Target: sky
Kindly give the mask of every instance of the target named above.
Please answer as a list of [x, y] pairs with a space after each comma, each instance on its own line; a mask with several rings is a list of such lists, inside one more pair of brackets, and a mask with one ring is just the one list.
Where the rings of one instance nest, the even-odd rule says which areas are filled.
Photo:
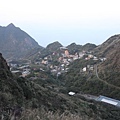
[[110, 37], [116, 34], [120, 34], [120, 0], [18, 0], [0, 0], [0, 26], [6, 26], [11, 23], [12, 23], [17, 27], [19, 27], [26, 32], [33, 38], [42, 46], [45, 47], [49, 44], [55, 41], [59, 41], [63, 46], [66, 46], [74, 42], [77, 44], [83, 45], [87, 43], [93, 43], [97, 45], [100, 45]]

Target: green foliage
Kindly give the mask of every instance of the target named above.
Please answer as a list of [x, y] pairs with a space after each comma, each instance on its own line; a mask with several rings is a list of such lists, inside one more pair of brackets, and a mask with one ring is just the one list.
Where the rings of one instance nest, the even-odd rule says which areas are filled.
[[82, 47], [81, 45], [77, 45], [74, 43], [71, 44], [67, 46], [67, 47], [70, 53], [71, 54], [75, 54], [77, 52], [81, 51]]
[[108, 68], [109, 69], [104, 69], [104, 74], [102, 73], [100, 73], [100, 77], [102, 78], [109, 83], [114, 85], [120, 87], [120, 72], [119, 71], [115, 71]]
[[[82, 60], [77, 60], [70, 65], [69, 68], [70, 68], [68, 72], [63, 75], [61, 79], [65, 82], [65, 88], [66, 86], [68, 91], [80, 92], [96, 95], [103, 95], [111, 97], [116, 99], [120, 99], [120, 93], [118, 92], [119, 90], [117, 88], [113, 87], [108, 84], [107, 85], [104, 81], [100, 81], [96, 76], [95, 71], [89, 72], [81, 72], [81, 69], [86, 66], [88, 65], [92, 65], [97, 64], [97, 62], [92, 60], [91, 59], [86, 61], [81, 59]], [[116, 86], [119, 86], [119, 74], [120, 76], [119, 72], [108, 72], [111, 70], [107, 70], [106, 73], [104, 73], [105, 76], [100, 75], [100, 78], [102, 78], [106, 80], [107, 80], [107, 82], [112, 84], [116, 84]]]

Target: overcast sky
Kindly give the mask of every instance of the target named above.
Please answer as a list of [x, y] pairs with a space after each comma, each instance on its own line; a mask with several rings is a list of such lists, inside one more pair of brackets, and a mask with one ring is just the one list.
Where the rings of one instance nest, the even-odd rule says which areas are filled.
[[47, 45], [55, 41], [59, 41], [61, 44], [65, 46], [73, 42], [80, 44], [93, 43], [99, 45], [111, 36], [120, 33], [120, 0], [18, 0], [0, 0], [0, 26], [6, 26], [10, 23], [12, 23], [17, 27], [19, 27], [26, 32], [37, 41], [40, 45], [45, 47]]

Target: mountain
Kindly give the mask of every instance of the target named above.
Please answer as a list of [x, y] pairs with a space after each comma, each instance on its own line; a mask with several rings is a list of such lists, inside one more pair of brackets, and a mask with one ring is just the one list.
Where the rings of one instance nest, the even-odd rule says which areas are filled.
[[117, 49], [119, 48], [120, 40], [120, 35], [119, 34], [117, 35], [112, 36], [109, 38], [103, 43], [97, 47], [96, 47], [94, 51], [95, 53], [96, 54], [102, 57], [106, 56], [110, 56], [111, 52], [113, 52]]
[[102, 78], [109, 83], [114, 85], [120, 87], [120, 35], [115, 35], [111, 37], [106, 41], [102, 44], [96, 49], [99, 55], [104, 56], [105, 56], [107, 60], [102, 63], [98, 66], [99, 74], [101, 75], [101, 79]]
[[24, 56], [29, 50], [36, 48], [41, 48], [43, 47], [39, 46], [37, 42], [30, 36], [25, 32], [19, 28], [17, 27], [15, 27], [15, 25], [11, 23], [12, 24], [10, 24], [6, 27], [4, 27], [0, 26], [0, 52], [2, 52], [4, 57], [7, 58], [12, 58], [10, 59], [16, 58], [20, 58]]
[[72, 43], [66, 47], [68, 48], [68, 49], [71, 54], [74, 54], [82, 49], [82, 45], [77, 45], [76, 43]]
[[68, 49], [71, 54], [75, 54], [77, 52], [84, 51], [82, 50], [87, 51], [93, 51], [93, 48], [94, 50], [97, 46], [94, 44], [86, 43], [88, 44], [82, 45], [77, 45], [76, 43], [72, 43], [66, 47], [68, 48]]
[[94, 44], [88, 43], [82, 46], [82, 48], [83, 50], [88, 51], [93, 51], [97, 46]]
[[48, 44], [46, 48], [41, 51], [41, 57], [44, 57], [52, 54], [52, 53], [57, 51], [61, 49], [59, 48], [62, 47], [62, 44], [61, 44], [57, 41], [49, 44]]
[[52, 43], [48, 45], [47, 45], [46, 49], [49, 51], [53, 52], [60, 48], [61, 46], [62, 48], [62, 44], [61, 44], [57, 41]]

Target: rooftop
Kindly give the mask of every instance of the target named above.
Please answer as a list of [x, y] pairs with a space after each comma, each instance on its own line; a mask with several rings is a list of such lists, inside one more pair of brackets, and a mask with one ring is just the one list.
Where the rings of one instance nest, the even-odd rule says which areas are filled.
[[107, 103], [113, 105], [117, 107], [120, 107], [120, 101], [115, 99], [114, 99], [104, 96], [101, 95], [95, 99], [98, 101], [99, 101]]

